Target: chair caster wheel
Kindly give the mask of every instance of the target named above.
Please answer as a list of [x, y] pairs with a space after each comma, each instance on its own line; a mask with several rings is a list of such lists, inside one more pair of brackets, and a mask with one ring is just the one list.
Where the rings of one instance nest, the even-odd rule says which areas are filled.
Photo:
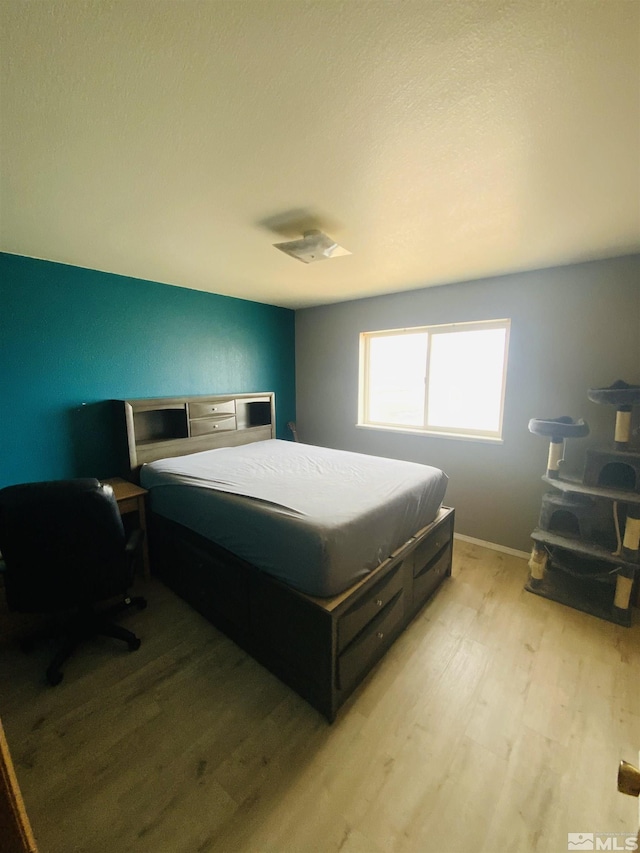
[[59, 685], [63, 679], [63, 673], [60, 671], [47, 671], [46, 676], [48, 684], [53, 687]]
[[128, 642], [128, 647], [130, 651], [135, 651], [139, 649], [141, 645], [141, 641], [140, 639], [136, 637], [135, 639]]

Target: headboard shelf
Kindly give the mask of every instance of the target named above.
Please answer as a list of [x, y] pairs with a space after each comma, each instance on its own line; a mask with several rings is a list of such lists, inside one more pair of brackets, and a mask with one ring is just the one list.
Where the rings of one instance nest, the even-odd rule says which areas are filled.
[[136, 436], [138, 443], [188, 437], [188, 423], [185, 408], [169, 407], [168, 408], [144, 409], [133, 413]]
[[257, 393], [121, 400], [114, 401], [123, 423], [127, 446], [129, 471], [135, 478], [141, 465], [158, 459], [178, 456], [226, 446], [235, 446], [275, 438], [275, 396], [273, 392]]

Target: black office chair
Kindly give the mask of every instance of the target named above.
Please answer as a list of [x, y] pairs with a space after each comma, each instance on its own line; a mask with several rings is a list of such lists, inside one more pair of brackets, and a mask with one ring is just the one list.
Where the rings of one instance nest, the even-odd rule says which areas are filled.
[[9, 610], [24, 613], [56, 614], [65, 616], [62, 631], [64, 642], [46, 670], [47, 681], [52, 685], [59, 684], [63, 676], [61, 666], [82, 640], [98, 634], [123, 640], [131, 650], [139, 649], [140, 641], [136, 635], [111, 621], [114, 608], [99, 607], [108, 600], [121, 597], [119, 608], [133, 604], [142, 609], [147, 604], [143, 598], [127, 598], [127, 590], [132, 585], [134, 562], [140, 543], [140, 530], [127, 539], [112, 488], [94, 479], [77, 479], [10, 486], [0, 490], [0, 551], [3, 559], [6, 594]]

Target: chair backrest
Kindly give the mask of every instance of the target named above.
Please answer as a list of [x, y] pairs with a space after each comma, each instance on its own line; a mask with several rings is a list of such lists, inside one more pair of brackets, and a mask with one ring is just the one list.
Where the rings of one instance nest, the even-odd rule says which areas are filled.
[[11, 610], [26, 612], [50, 612], [89, 604], [123, 593], [131, 583], [130, 569], [125, 550], [125, 535], [117, 504], [111, 488], [94, 479], [77, 479], [10, 486], [0, 490], [0, 551], [6, 564], [5, 581], [8, 605]]

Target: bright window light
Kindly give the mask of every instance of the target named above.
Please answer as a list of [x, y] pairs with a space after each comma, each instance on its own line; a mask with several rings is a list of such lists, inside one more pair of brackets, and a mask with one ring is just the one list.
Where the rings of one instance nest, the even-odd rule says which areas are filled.
[[369, 353], [369, 393], [370, 405], [369, 416], [372, 421], [401, 425], [421, 426], [424, 419], [425, 391], [425, 369], [428, 338], [426, 332], [396, 336], [380, 336], [371, 339]]
[[366, 333], [361, 334], [360, 393], [359, 424], [470, 436], [501, 438], [510, 321], [506, 320]]

